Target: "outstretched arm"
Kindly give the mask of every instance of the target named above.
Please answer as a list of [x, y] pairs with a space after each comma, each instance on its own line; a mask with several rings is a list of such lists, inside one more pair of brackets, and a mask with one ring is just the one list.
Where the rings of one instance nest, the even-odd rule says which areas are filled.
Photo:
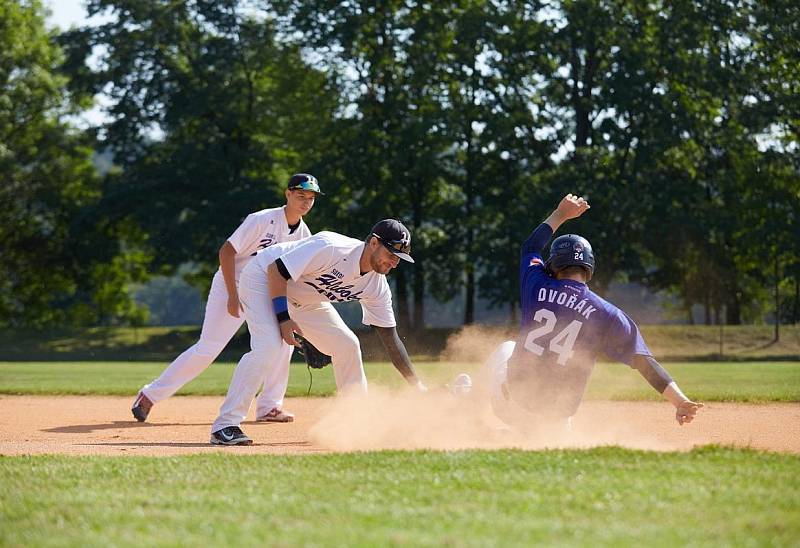
[[376, 331], [394, 366], [403, 376], [408, 383], [424, 391], [427, 389], [417, 376], [404, 345], [400, 339], [395, 326], [387, 328], [384, 327], [372, 326]]
[[539, 225], [523, 244], [522, 249], [522, 255], [533, 253], [541, 253], [557, 229], [566, 221], [573, 218], [577, 218], [591, 207], [584, 198], [571, 194], [567, 194], [560, 202], [555, 210], [547, 217], [543, 223]]
[[680, 425], [691, 422], [694, 418], [699, 408], [703, 407], [703, 404], [694, 402], [684, 395], [676, 383], [666, 371], [652, 356], [637, 355], [633, 357], [632, 365], [648, 382], [654, 388], [676, 407], [676, 419]]

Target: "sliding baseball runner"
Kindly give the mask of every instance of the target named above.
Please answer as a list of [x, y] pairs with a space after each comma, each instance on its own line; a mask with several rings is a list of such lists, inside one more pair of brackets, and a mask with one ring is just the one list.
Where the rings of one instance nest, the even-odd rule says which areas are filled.
[[651, 353], [634, 321], [619, 308], [600, 297], [587, 286], [595, 271], [595, 259], [592, 247], [586, 239], [576, 234], [565, 234], [553, 240], [549, 254], [544, 258], [543, 251], [562, 224], [585, 213], [591, 207], [584, 198], [569, 193], [522, 244], [519, 271], [522, 320], [517, 340], [505, 342], [497, 348], [487, 363], [493, 378], [492, 403], [497, 415], [510, 424], [523, 428], [541, 428], [548, 425], [569, 424], [570, 417], [577, 411], [598, 357], [604, 354], [637, 370], [649, 384], [674, 406], [676, 420], [681, 425], [691, 422], [702, 405], [689, 399]]

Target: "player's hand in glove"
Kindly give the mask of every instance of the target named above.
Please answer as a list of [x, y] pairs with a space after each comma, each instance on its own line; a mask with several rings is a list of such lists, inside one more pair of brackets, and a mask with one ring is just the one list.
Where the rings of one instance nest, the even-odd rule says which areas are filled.
[[697, 403], [690, 400], [686, 400], [679, 404], [676, 409], [676, 420], [681, 425], [690, 423], [695, 417], [697, 412], [704, 405], [701, 403]]
[[331, 357], [323, 353], [301, 335], [295, 335], [294, 336], [300, 349], [300, 352], [303, 356], [308, 366], [315, 369], [320, 369], [330, 364], [332, 360]]
[[295, 334], [302, 336], [302, 332], [295, 322], [290, 319], [280, 323], [279, 326], [282, 338], [289, 345], [300, 347], [300, 342], [295, 338]]

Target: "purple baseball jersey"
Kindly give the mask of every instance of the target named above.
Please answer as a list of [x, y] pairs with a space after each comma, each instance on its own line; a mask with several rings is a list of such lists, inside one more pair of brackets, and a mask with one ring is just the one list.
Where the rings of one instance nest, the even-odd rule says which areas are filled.
[[[566, 417], [573, 415], [579, 406], [598, 355], [604, 353], [610, 358], [630, 365], [634, 355], [651, 355], [634, 321], [617, 307], [598, 296], [582, 283], [571, 280], [557, 280], [546, 272], [539, 245], [525, 245], [521, 255], [520, 278], [522, 321], [516, 346], [508, 366], [508, 389], [514, 399], [532, 412], [549, 416]], [[540, 227], [526, 243], [543, 240]], [[553, 234], [548, 225], [544, 225], [549, 231], [546, 240]]]

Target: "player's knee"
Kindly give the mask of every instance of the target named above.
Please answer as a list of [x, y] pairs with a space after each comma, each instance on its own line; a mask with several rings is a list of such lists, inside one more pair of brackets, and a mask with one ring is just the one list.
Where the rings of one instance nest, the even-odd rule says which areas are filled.
[[197, 344], [195, 348], [195, 354], [199, 356], [209, 357], [215, 359], [225, 347], [225, 342], [206, 340], [201, 340]]
[[356, 335], [353, 332], [344, 334], [338, 342], [337, 340], [337, 347], [332, 356], [337, 358], [354, 357], [361, 359], [361, 352], [360, 343]]
[[270, 363], [273, 356], [273, 353], [267, 351], [259, 350], [253, 350], [243, 355], [242, 359], [246, 359], [260, 363]]
[[505, 341], [498, 346], [487, 359], [484, 367], [490, 370], [504, 369], [507, 363], [510, 359], [512, 355], [516, 345], [515, 341]]

